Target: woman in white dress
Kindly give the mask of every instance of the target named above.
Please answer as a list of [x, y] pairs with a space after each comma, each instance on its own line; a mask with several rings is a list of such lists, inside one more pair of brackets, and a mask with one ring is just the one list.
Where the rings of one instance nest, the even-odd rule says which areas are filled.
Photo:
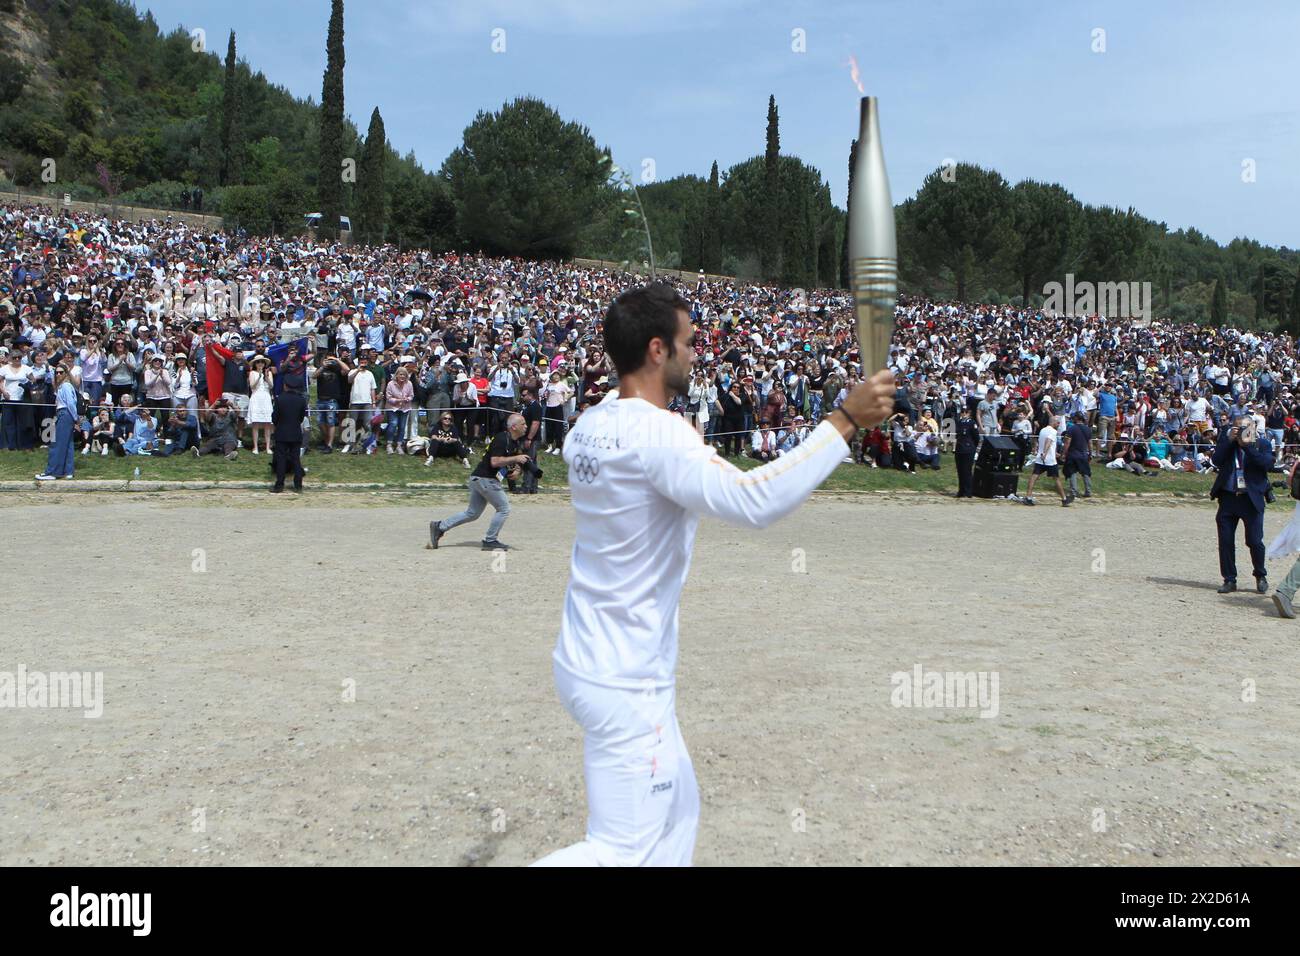
[[274, 371], [267, 356], [260, 354], [254, 356], [250, 363], [249, 384], [250, 396], [247, 421], [252, 426], [253, 455], [259, 454], [258, 441], [259, 434], [264, 436], [266, 452], [271, 453], [272, 416], [273, 410], [272, 388], [274, 379]]

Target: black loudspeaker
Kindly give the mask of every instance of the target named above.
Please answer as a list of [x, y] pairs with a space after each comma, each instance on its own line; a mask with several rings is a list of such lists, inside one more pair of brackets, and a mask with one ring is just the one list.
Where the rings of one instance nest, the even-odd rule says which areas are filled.
[[1014, 472], [1000, 472], [984, 471], [975, 473], [973, 477], [973, 495], [982, 498], [1007, 497], [1018, 492], [1019, 473]]
[[1022, 470], [1025, 457], [1024, 449], [1014, 438], [1007, 436], [985, 436], [980, 445], [974, 467], [976, 479], [982, 473], [1017, 473]]

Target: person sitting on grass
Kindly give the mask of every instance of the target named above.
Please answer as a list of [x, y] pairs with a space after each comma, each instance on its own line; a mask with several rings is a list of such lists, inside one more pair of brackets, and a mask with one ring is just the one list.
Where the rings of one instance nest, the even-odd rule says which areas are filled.
[[198, 446], [191, 449], [193, 456], [198, 457], [209, 454], [222, 454], [228, 462], [237, 459], [239, 443], [236, 433], [236, 417], [230, 401], [223, 398], [215, 403], [205, 419], [206, 439]]
[[164, 457], [184, 452], [199, 445], [197, 415], [189, 410], [187, 406], [182, 405], [174, 409], [164, 428], [164, 438], [169, 440], [161, 452]]
[[887, 432], [878, 426], [870, 430], [862, 444], [862, 450], [861, 463], [869, 462], [872, 469], [881, 468], [887, 469], [892, 467], [892, 457], [890, 440]]
[[1171, 460], [1171, 444], [1162, 428], [1158, 427], [1147, 445], [1147, 455], [1144, 463], [1147, 467], [1163, 470], [1178, 470]]
[[82, 450], [82, 454], [95, 453], [106, 456], [115, 443], [114, 430], [114, 424], [112, 419], [111, 404], [105, 404], [99, 408], [90, 424], [90, 432], [85, 446]]
[[773, 460], [778, 456], [775, 429], [760, 427], [753, 430], [751, 437], [751, 446], [750, 457], [761, 462], [768, 462]]
[[907, 412], [899, 412], [890, 419], [892, 431], [893, 463], [896, 469], [905, 471], [910, 474], [916, 474], [916, 467], [918, 460], [915, 443], [915, 437]]
[[1144, 458], [1139, 456], [1138, 450], [1141, 446], [1137, 443], [1122, 441], [1116, 444], [1115, 457], [1104, 467], [1114, 470], [1127, 470], [1138, 476], [1145, 476], [1149, 474], [1143, 467], [1142, 462]]
[[466, 469], [471, 467], [469, 460], [470, 448], [462, 441], [460, 433], [455, 424], [453, 414], [449, 411], [443, 411], [431, 432], [424, 465], [431, 465], [435, 458], [458, 458]]
[[920, 467], [935, 470], [940, 470], [940, 456], [939, 452], [937, 428], [931, 428], [929, 424], [918, 427], [916, 437], [916, 454]]
[[796, 415], [792, 422], [787, 425], [778, 435], [778, 455], [783, 455], [792, 450], [808, 438], [809, 431], [803, 415]]
[[134, 417], [134, 423], [131, 436], [122, 441], [122, 452], [127, 455], [151, 455], [158, 449], [158, 440], [156, 423], [149, 408], [145, 406], [140, 406]]
[[136, 417], [139, 409], [129, 394], [122, 396], [116, 408], [112, 413], [112, 419], [114, 426], [113, 436], [114, 440], [112, 446], [115, 454], [120, 457], [125, 454], [124, 447], [125, 442], [133, 436]]

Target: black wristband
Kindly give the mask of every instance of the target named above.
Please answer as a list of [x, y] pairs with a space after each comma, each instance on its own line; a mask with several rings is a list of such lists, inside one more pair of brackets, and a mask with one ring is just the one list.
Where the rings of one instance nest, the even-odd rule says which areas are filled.
[[863, 430], [863, 426], [859, 425], [845, 409], [841, 406], [837, 410], [841, 412], [848, 421], [858, 430]]

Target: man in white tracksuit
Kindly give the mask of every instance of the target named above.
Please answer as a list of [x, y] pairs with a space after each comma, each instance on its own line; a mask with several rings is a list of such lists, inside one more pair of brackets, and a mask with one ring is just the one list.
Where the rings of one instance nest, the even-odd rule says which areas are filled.
[[584, 728], [584, 765], [589, 816], [585, 840], [546, 856], [538, 865], [690, 865], [697, 830], [699, 799], [693, 769], [674, 713], [678, 604], [700, 515], [710, 515], [740, 526], [762, 528], [794, 510], [841, 463], [858, 428], [871, 428], [892, 413], [895, 384], [888, 370], [855, 387], [843, 404], [790, 453], [763, 467], [743, 472], [720, 457], [683, 418], [666, 410], [671, 397], [688, 391], [695, 354], [689, 306], [669, 285], [654, 284], [625, 292], [610, 306], [604, 329], [606, 351], [619, 372], [619, 391], [582, 415], [563, 446], [577, 522], [571, 573], [553, 665], [558, 693], [568, 712]]

